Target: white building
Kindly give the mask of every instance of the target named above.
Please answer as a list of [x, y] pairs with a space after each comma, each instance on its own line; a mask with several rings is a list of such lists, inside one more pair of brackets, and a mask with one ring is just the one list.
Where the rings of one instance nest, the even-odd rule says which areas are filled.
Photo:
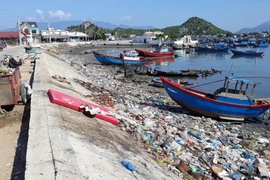
[[149, 31], [147, 32], [143, 32], [145, 33], [141, 36], [133, 37], [132, 40], [133, 43], [158, 43], [157, 35], [161, 34], [165, 34], [164, 33], [160, 31], [157, 31], [153, 32]]
[[49, 28], [46, 30], [42, 30], [40, 34], [41, 34], [42, 38], [42, 41], [49, 42], [55, 42], [53, 41], [60, 42], [65, 42], [70, 41], [75, 42], [84, 41], [88, 41], [90, 39], [87, 34], [80, 32], [72, 32], [65, 30], [54, 30], [54, 28]]
[[106, 41], [115, 41], [116, 40], [115, 36], [114, 36], [110, 33], [105, 33]]

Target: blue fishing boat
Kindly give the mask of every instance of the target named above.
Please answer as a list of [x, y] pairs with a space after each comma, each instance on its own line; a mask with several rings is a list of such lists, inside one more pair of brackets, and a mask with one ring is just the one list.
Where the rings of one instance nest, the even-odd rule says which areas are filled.
[[123, 65], [123, 60], [125, 64], [134, 65], [140, 65], [145, 63], [148, 61], [145, 59], [137, 59], [137, 57], [124, 57], [124, 55], [122, 54], [120, 54], [120, 57], [117, 57], [105, 55], [93, 50], [94, 51], [92, 51], [95, 57], [100, 63], [105, 64], [114, 64]]
[[197, 45], [199, 46], [195, 47], [195, 51], [204, 52], [228, 52], [228, 51], [230, 47], [227, 46], [223, 44], [217, 44], [215, 45]]
[[[163, 77], [161, 77], [164, 86], [169, 96], [177, 103], [181, 106], [191, 111], [201, 115], [218, 119], [233, 120], [242, 121], [247, 118], [252, 118], [258, 116], [262, 114], [270, 108], [270, 104], [266, 101], [270, 98], [253, 98], [253, 92], [255, 87], [261, 83], [254, 82], [244, 78], [226, 77], [224, 82], [224, 86], [216, 91], [212, 94], [204, 92], [183, 86], [169, 80]], [[250, 94], [247, 93], [248, 88], [252, 89]], [[234, 86], [230, 86], [233, 82]]]
[[235, 49], [231, 49], [231, 50], [234, 55], [249, 56], [263, 56], [264, 52], [256, 52], [255, 50], [251, 50], [241, 51]]
[[264, 42], [262, 42], [258, 44], [258, 47], [268, 47], [268, 43]]

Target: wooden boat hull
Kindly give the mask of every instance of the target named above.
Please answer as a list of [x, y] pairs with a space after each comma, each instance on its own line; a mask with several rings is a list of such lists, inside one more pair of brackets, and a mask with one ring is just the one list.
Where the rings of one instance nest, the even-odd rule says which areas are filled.
[[168, 52], [166, 52], [160, 53], [147, 51], [139, 49], [135, 49], [139, 54], [141, 56], [155, 57], [159, 57], [170, 56], [174, 55], [175, 51], [175, 50]]
[[216, 100], [210, 97], [208, 93], [203, 92], [187, 88], [183, 86], [168, 80], [163, 77], [161, 77], [162, 82], [165, 89], [169, 96], [177, 103], [181, 106], [189, 110], [201, 115], [219, 119], [238, 120], [243, 120], [249, 118], [255, 117], [262, 114], [270, 108], [270, 104], [254, 105], [246, 105], [230, 103]]
[[197, 46], [196, 48], [195, 46], [195, 51], [204, 52], [228, 52], [229, 48], [230, 47], [222, 48], [213, 48], [201, 47]]
[[[118, 57], [116, 57], [104, 55], [96, 51], [92, 51], [95, 57], [100, 63], [105, 64], [114, 64], [123, 65], [123, 61], [122, 58]], [[143, 64], [147, 62], [148, 61], [144, 59], [142, 60], [124, 60], [125, 65], [126, 64], [133, 65], [139, 65]]]
[[243, 51], [239, 51], [231, 49], [231, 50], [234, 55], [249, 56], [261, 56], [265, 53], [263, 52], [253, 52]]

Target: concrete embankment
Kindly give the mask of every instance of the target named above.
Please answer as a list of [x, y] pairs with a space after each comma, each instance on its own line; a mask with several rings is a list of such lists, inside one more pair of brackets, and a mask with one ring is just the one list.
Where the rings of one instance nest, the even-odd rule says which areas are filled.
[[[27, 152], [25, 179], [42, 179], [46, 180], [65, 179], [129, 179], [173, 179], [177, 178], [173, 173], [164, 171], [146, 152], [142, 151], [143, 145], [134, 140], [125, 132], [121, 131], [118, 127], [95, 118], [90, 118], [80, 113], [51, 103], [46, 92], [50, 89], [57, 90], [75, 97], [85, 99], [82, 95], [86, 95], [90, 92], [75, 82], [74, 79], [89, 80], [78, 72], [67, 63], [45, 53], [44, 52], [36, 62], [36, 67], [34, 76], [33, 91], [31, 103], [31, 116], [29, 128], [29, 136]], [[130, 161], [139, 171], [139, 173], [132, 173], [120, 164], [121, 160]], [[57, 81], [51, 77], [55, 75], [59, 75], [66, 78], [71, 84]]]

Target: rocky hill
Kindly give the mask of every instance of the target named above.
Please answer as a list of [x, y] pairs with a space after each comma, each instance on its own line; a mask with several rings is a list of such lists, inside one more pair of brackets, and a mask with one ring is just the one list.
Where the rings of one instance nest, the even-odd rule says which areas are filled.
[[192, 17], [182, 24], [178, 26], [175, 26], [167, 27], [161, 30], [166, 34], [180, 34], [180, 36], [187, 34], [198, 36], [203, 35], [208, 35], [227, 34], [231, 34], [231, 32], [223, 30], [217, 27], [211, 23], [200, 18], [196, 17]]
[[[149, 29], [147, 30], [156, 31], [162, 31], [172, 39], [174, 38], [181, 37], [186, 34], [193, 35], [193, 36], [210, 35], [215, 35], [226, 34], [231, 35], [232, 33], [228, 31], [223, 30], [215, 26], [211, 23], [200, 18], [196, 17], [191, 17], [193, 18], [190, 18], [185, 22], [181, 25], [177, 26], [173, 26], [160, 29]], [[111, 29], [99, 27], [89, 22], [84, 22], [83, 24], [76, 26], [71, 26], [67, 28], [70, 30], [74, 30], [84, 32], [92, 36], [93, 32], [98, 38], [103, 33], [111, 33], [118, 36], [119, 37], [125, 38], [130, 37], [128, 36], [132, 34], [135, 35], [142, 35], [145, 30], [140, 29], [126, 28], [121, 28]], [[85, 23], [89, 23], [89, 26], [85, 27]]]

